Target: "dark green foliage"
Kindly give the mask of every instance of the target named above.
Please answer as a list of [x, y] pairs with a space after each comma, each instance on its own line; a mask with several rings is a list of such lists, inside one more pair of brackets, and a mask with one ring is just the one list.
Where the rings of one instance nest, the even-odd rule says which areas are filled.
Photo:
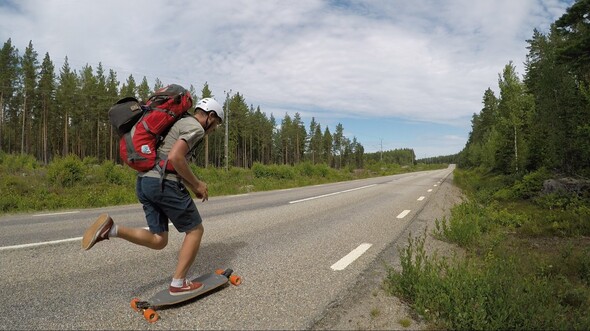
[[366, 154], [366, 162], [381, 162], [389, 164], [395, 164], [404, 166], [408, 166], [416, 164], [416, 157], [413, 149], [404, 148], [406, 149], [398, 149]]
[[293, 179], [295, 175], [292, 166], [276, 165], [265, 166], [259, 163], [255, 163], [252, 168], [253, 173], [256, 178], [263, 178], [286, 179]]
[[506, 66], [499, 80], [500, 95], [497, 99], [489, 89], [484, 93], [483, 107], [480, 113], [473, 116], [472, 129], [469, 139], [459, 158], [460, 165], [466, 167], [480, 167], [497, 172], [522, 175], [540, 168], [545, 168], [551, 171], [570, 175], [590, 173], [590, 161], [590, 84], [590, 25], [587, 20], [590, 13], [590, 0], [577, 0], [563, 16], [552, 25], [549, 33], [545, 35], [535, 30], [531, 39], [527, 41], [529, 45], [526, 66], [526, 73], [522, 82], [517, 75], [512, 64]]
[[77, 156], [71, 155], [64, 158], [54, 160], [48, 167], [47, 172], [47, 176], [50, 183], [59, 187], [71, 187], [75, 184], [78, 183], [84, 179], [86, 174], [86, 166]]
[[0, 152], [0, 173], [6, 173], [15, 174], [22, 171], [29, 172], [34, 170], [40, 167], [39, 163], [35, 158], [30, 155], [24, 154], [19, 154], [13, 155]]

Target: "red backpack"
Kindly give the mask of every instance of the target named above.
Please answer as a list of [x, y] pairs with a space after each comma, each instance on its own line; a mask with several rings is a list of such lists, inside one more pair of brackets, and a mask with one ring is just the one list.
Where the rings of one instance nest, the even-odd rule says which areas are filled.
[[141, 172], [149, 171], [157, 165], [165, 171], [174, 172], [173, 166], [167, 162], [167, 156], [159, 156], [157, 150], [171, 126], [186, 113], [192, 107], [193, 101], [190, 93], [180, 85], [172, 84], [156, 91], [148, 100], [145, 105], [141, 105], [136, 98], [130, 97], [119, 100], [109, 111], [109, 120], [120, 136], [120, 144], [119, 148], [122, 161], [134, 169]]

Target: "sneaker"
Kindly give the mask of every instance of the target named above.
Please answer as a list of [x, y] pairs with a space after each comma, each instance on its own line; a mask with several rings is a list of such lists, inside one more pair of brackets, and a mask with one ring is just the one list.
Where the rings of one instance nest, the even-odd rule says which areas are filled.
[[98, 242], [109, 239], [109, 232], [114, 223], [110, 216], [107, 214], [101, 214], [97, 219], [85, 232], [83, 236], [82, 243], [82, 247], [84, 250], [88, 250], [94, 246]]
[[181, 295], [194, 292], [198, 290], [202, 287], [203, 284], [199, 282], [192, 282], [187, 280], [186, 279], [183, 287], [177, 287], [171, 286], [169, 287], [169, 291], [170, 295]]

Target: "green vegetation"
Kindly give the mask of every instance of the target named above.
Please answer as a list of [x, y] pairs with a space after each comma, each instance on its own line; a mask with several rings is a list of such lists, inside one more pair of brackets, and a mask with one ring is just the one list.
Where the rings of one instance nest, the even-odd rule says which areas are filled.
[[407, 318], [403, 318], [398, 321], [398, 322], [402, 327], [406, 328], [410, 327], [412, 323], [411, 319]]
[[457, 157], [460, 168], [454, 174], [455, 183], [463, 189], [468, 199], [451, 210], [451, 217], [437, 220], [434, 232], [435, 237], [455, 243], [467, 252], [466, 258], [443, 258], [426, 254], [424, 244], [427, 233], [417, 237], [410, 236], [407, 246], [400, 249], [402, 271], [390, 270], [386, 281], [389, 291], [407, 301], [437, 329], [526, 329], [530, 330], [577, 329], [590, 330], [590, 182], [586, 179], [590, 173], [590, 70], [590, 59], [588, 55], [590, 0], [578, 0], [552, 25], [548, 36], [535, 31], [529, 43], [525, 78], [521, 80], [510, 62], [499, 77], [500, 96], [496, 97], [490, 88], [484, 92], [482, 111], [473, 116], [471, 133], [465, 148]]
[[588, 176], [590, 167], [590, 57], [587, 52], [590, 41], [590, 26], [588, 22], [590, 0], [577, 0], [560, 19], [553, 23], [547, 36], [535, 30], [532, 37], [528, 42], [528, 51], [524, 80], [519, 77], [512, 62], [506, 65], [499, 78], [499, 97], [489, 88], [484, 92], [482, 112], [473, 115], [471, 132], [465, 149], [460, 153], [458, 164], [463, 167], [482, 167], [500, 173], [521, 175], [544, 167], [555, 172]]
[[[411, 303], [415, 310], [438, 328], [463, 329], [590, 329], [590, 217], [587, 199], [572, 196], [565, 193], [541, 199], [541, 185], [535, 191], [529, 187], [531, 178], [543, 177], [542, 173], [533, 173], [525, 179], [515, 181], [506, 188], [501, 188], [509, 179], [505, 175], [485, 176], [478, 172], [456, 170], [455, 177], [470, 199], [452, 209], [451, 218], [439, 221], [434, 232], [436, 236], [455, 243], [466, 249], [468, 256], [465, 260], [440, 258], [426, 255], [424, 244], [426, 234], [408, 240], [408, 245], [400, 250], [402, 272], [391, 269], [386, 282], [391, 293], [398, 295]], [[526, 196], [532, 195], [529, 200], [505, 201], [504, 195], [522, 196], [524, 192]], [[570, 202], [565, 204], [553, 203], [549, 210], [546, 200]], [[498, 192], [502, 192], [502, 199], [497, 199]]]
[[[135, 192], [135, 171], [130, 168], [107, 161], [100, 162], [92, 157], [81, 159], [73, 155], [56, 159], [47, 166], [43, 166], [31, 156], [18, 154], [15, 155], [0, 153], [0, 192], [0, 214], [7, 213], [75, 208], [85, 208], [137, 203]], [[373, 163], [366, 169], [356, 169], [349, 167], [339, 170], [321, 164], [313, 165], [306, 161], [295, 166], [283, 165], [263, 165], [256, 162], [251, 169], [231, 168], [227, 171], [216, 168], [205, 169], [192, 165], [192, 171], [208, 184], [210, 196], [214, 196], [280, 189], [409, 172], [413, 171], [437, 169], [448, 165], [428, 165], [420, 164], [410, 167]]]
[[381, 310], [378, 308], [373, 308], [372, 310], [371, 308], [370, 314], [372, 318], [377, 318], [380, 314], [381, 316]]

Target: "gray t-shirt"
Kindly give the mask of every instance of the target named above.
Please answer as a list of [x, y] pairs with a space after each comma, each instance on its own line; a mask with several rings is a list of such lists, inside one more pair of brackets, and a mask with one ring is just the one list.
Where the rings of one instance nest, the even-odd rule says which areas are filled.
[[[204, 137], [205, 133], [204, 129], [194, 116], [185, 116], [176, 122], [170, 129], [164, 140], [158, 149], [158, 155], [165, 155], [167, 156], [173, 146], [178, 139], [182, 139], [188, 143], [189, 152], [186, 156], [188, 161], [191, 152], [202, 139]], [[138, 176], [160, 178], [160, 174], [155, 168], [147, 172], [138, 173]], [[165, 179], [172, 180], [177, 180], [180, 178], [176, 174], [166, 173]]]

